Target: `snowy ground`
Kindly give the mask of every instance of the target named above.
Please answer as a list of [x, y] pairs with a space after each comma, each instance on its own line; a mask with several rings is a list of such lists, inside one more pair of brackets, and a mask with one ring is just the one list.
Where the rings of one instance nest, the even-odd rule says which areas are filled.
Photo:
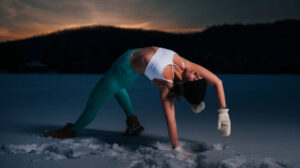
[[298, 122], [300, 111], [298, 107], [300, 100], [300, 75], [218, 75], [223, 81], [232, 124], [231, 137], [222, 137], [217, 128], [217, 104], [213, 89], [209, 85], [206, 100], [206, 109], [198, 115], [192, 113], [188, 104], [185, 100], [176, 104], [176, 116], [178, 127], [180, 142], [184, 150], [198, 154], [197, 158], [187, 157], [171, 150], [167, 135], [167, 130], [159, 102], [158, 91], [150, 81], [142, 76], [138, 80], [133, 86], [128, 89], [134, 109], [145, 129], [142, 135], [138, 137], [125, 137], [121, 135], [125, 128], [125, 116], [116, 100], [112, 98], [100, 109], [96, 118], [77, 138], [61, 140], [44, 138], [43, 134], [46, 130], [60, 128], [67, 122], [73, 122], [78, 118], [82, 111], [89, 95], [101, 75], [88, 75], [26, 74], [0, 74], [0, 168], [29, 167], [100, 167], [126, 167], [130, 168], [149, 167], [178, 167], [239, 168], [252, 167], [267, 168], [300, 167], [299, 159], [300, 153], [300, 122]]

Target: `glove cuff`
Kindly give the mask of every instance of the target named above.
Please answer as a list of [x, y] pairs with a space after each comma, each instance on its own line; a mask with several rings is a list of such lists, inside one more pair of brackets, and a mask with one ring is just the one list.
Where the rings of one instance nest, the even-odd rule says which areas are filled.
[[218, 110], [218, 114], [224, 113], [228, 113], [229, 109], [227, 108], [219, 108]]
[[172, 149], [179, 152], [183, 151], [181, 150], [183, 149], [179, 146], [176, 147]]
[[192, 105], [191, 110], [192, 108], [192, 112], [197, 114], [198, 113], [199, 113], [204, 110], [205, 106], [205, 104], [203, 100], [199, 105]]

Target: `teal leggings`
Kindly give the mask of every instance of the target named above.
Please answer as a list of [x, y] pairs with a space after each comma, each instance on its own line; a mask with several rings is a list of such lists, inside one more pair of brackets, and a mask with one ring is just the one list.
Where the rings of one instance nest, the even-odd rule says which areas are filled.
[[104, 75], [98, 82], [90, 95], [84, 111], [76, 122], [74, 126], [70, 127], [74, 131], [80, 131], [86, 126], [95, 118], [98, 111], [103, 104], [107, 100], [114, 95], [118, 102], [121, 106], [127, 117], [134, 115], [132, 107], [129, 96], [125, 88], [131, 86], [136, 80], [139, 76], [141, 74], [133, 69], [130, 63], [130, 56], [136, 49], [129, 49], [119, 57], [116, 61], [112, 66]]

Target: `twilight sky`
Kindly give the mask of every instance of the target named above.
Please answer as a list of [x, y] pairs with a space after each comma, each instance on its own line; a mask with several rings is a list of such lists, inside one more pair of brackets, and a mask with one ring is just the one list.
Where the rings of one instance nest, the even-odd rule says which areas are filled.
[[214, 25], [241, 23], [245, 24], [258, 22], [263, 23], [284, 19], [300, 19], [300, 0], [0, 0], [0, 41], [12, 40], [47, 33], [66, 28], [90, 25], [112, 25], [121, 27], [151, 29], [175, 32], [198, 31], [204, 30], [207, 26]]

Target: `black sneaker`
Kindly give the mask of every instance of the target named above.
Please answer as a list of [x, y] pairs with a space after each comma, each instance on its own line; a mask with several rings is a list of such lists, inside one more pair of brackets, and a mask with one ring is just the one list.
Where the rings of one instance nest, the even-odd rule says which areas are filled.
[[126, 121], [127, 127], [127, 128], [124, 134], [126, 136], [137, 136], [141, 134], [144, 130], [144, 128], [139, 122], [136, 116], [134, 115], [129, 117], [128, 117]]
[[71, 123], [67, 123], [62, 129], [54, 130], [47, 131], [44, 136], [47, 137], [57, 138], [61, 139], [66, 138], [72, 138], [76, 137], [77, 133], [78, 132], [72, 131], [70, 128], [75, 124]]

